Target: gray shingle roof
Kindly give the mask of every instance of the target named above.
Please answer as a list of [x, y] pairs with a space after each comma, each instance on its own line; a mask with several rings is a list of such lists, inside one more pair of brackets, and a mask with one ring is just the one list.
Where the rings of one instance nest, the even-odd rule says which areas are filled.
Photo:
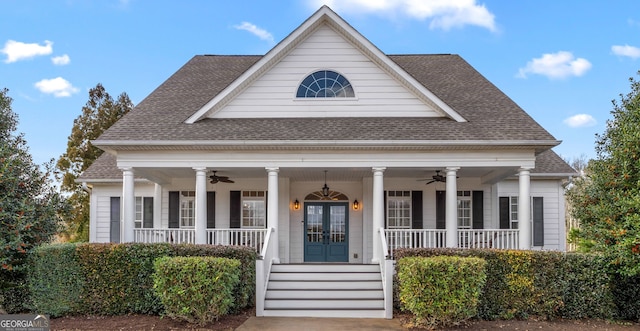
[[215, 56], [205, 55], [194, 57], [154, 91], [133, 110], [110, 128], [96, 142], [97, 146], [102, 141], [128, 141], [171, 140], [176, 141], [243, 140], [247, 141], [270, 140], [431, 140], [435, 141], [452, 140], [520, 141], [524, 140], [551, 141], [556, 140], [516, 104], [460, 57], [456, 55], [393, 55], [389, 57], [428, 89], [469, 121], [461, 123], [445, 118], [297, 118], [225, 119], [205, 119], [192, 124], [182, 123], [219, 93], [258, 60], [262, 56]]
[[557, 154], [553, 150], [549, 150], [539, 154], [536, 158], [535, 168], [530, 172], [533, 174], [570, 174], [577, 175], [577, 171], [568, 164]]

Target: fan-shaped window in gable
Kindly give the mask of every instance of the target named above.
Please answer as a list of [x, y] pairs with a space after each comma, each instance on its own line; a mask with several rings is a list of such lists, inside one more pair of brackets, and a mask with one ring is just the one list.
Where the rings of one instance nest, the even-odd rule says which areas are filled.
[[296, 96], [298, 98], [351, 98], [355, 97], [354, 89], [349, 81], [343, 76], [333, 71], [327, 70], [321, 70], [313, 73], [305, 78], [299, 86]]

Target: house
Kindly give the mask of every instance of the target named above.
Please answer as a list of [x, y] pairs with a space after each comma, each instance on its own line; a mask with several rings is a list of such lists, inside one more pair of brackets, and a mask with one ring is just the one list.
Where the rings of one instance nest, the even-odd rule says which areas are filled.
[[[325, 5], [264, 56], [195, 56], [93, 143], [106, 152], [78, 179], [91, 189], [90, 242], [184, 242], [254, 246], [263, 257], [257, 263], [257, 314], [268, 316], [312, 316], [391, 317], [392, 253], [396, 247], [472, 247], [565, 250], [563, 181], [575, 173], [551, 148], [561, 143], [458, 55], [386, 55]], [[351, 291], [351, 287], [373, 282], [372, 288]]]

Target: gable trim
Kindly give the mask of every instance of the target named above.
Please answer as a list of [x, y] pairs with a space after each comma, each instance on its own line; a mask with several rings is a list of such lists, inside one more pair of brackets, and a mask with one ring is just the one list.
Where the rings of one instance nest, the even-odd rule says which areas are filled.
[[467, 122], [464, 118], [426, 88], [394, 62], [385, 54], [326, 5], [324, 5], [290, 34], [221, 92], [214, 97], [185, 121], [186, 124], [192, 124], [204, 118], [213, 111], [219, 110], [259, 77], [273, 66], [322, 24], [327, 24], [341, 34], [376, 64], [400, 82], [417, 96], [423, 102], [431, 106], [439, 113], [458, 122]]

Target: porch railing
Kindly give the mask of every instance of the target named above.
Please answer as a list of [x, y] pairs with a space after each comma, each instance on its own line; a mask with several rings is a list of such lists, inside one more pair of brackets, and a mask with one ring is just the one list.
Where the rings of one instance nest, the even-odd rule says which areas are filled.
[[394, 250], [401, 248], [431, 248], [446, 247], [446, 230], [434, 229], [385, 229], [386, 244], [389, 251], [388, 253], [393, 260], [394, 256]]
[[207, 243], [215, 245], [235, 245], [251, 247], [255, 249], [257, 253], [261, 254], [265, 239], [269, 229], [207, 229]]
[[185, 243], [195, 243], [195, 231], [192, 229], [134, 229], [134, 242], [149, 243], [174, 243], [178, 244]]
[[458, 247], [463, 248], [485, 248], [508, 249], [519, 249], [519, 230], [492, 229], [472, 230], [462, 230], [461, 228], [458, 232]]
[[[235, 245], [251, 247], [258, 253], [262, 251], [268, 229], [207, 229], [207, 243], [215, 245]], [[187, 243], [195, 243], [195, 229], [147, 229], [134, 229], [134, 241], [144, 243], [174, 243], [178, 244]]]
[[[393, 260], [394, 258], [394, 250], [401, 248], [439, 248], [446, 247], [446, 230], [436, 229], [385, 229], [386, 238], [386, 242], [388, 249], [388, 253]], [[519, 249], [519, 234], [518, 230], [489, 229], [457, 229], [458, 237], [458, 248], [485, 248], [508, 249]]]

